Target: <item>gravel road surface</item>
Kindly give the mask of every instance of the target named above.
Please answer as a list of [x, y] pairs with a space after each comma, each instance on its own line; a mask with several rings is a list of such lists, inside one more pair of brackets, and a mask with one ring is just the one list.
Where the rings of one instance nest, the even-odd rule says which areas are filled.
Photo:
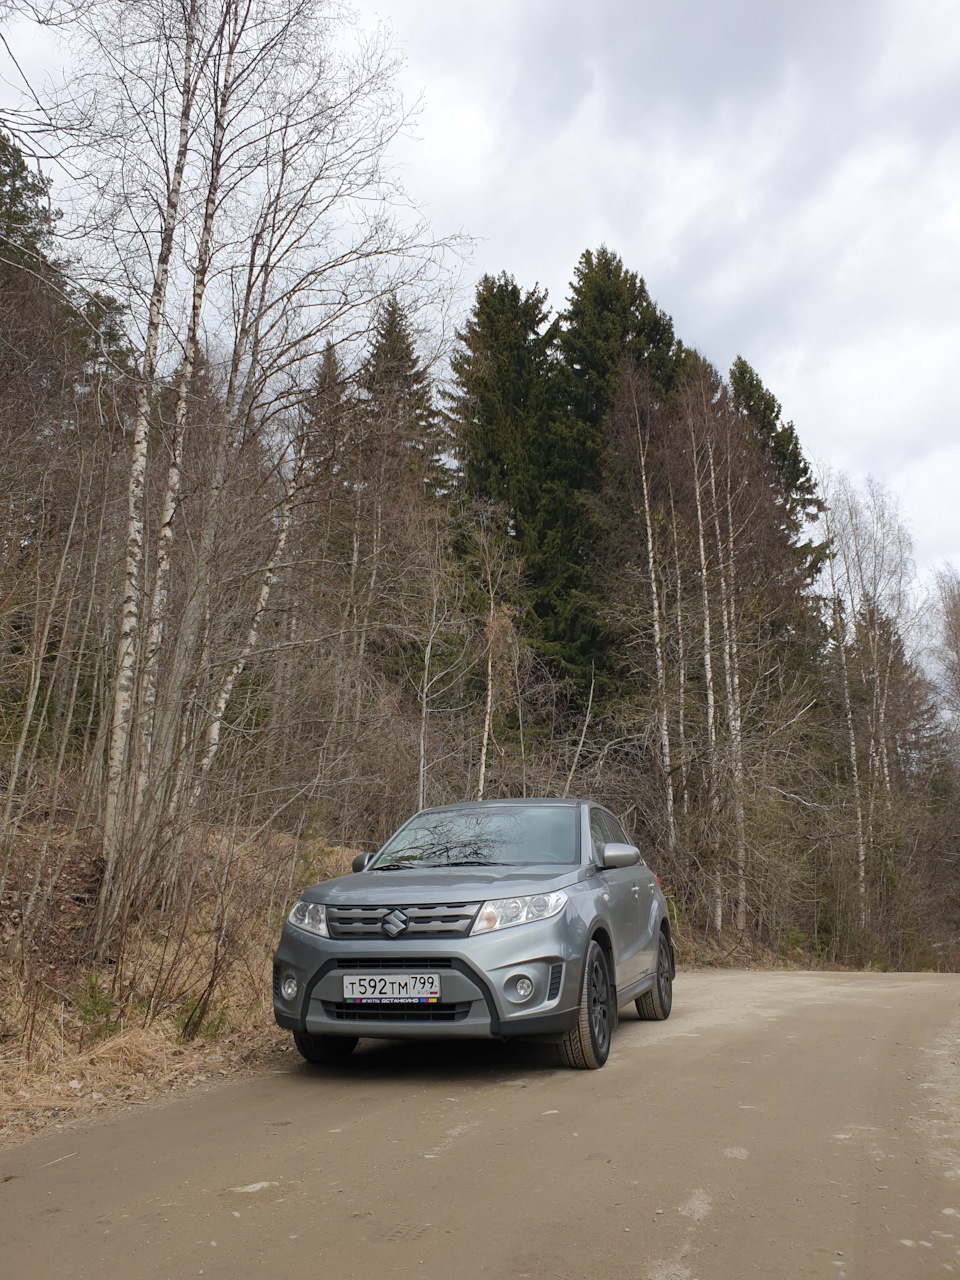
[[415, 1277], [425, 1280], [743, 1280], [747, 1277], [888, 1280], [960, 1274], [960, 976], [722, 972], [678, 974], [673, 1015], [665, 1024], [643, 1023], [625, 1011], [607, 1067], [596, 1073], [559, 1069], [549, 1047], [517, 1044], [408, 1045], [364, 1041], [346, 1069], [310, 1069], [291, 1053], [277, 1071], [121, 1115], [111, 1123], [57, 1132], [0, 1152], [0, 1276], [44, 1280], [206, 1276], [212, 1280]]

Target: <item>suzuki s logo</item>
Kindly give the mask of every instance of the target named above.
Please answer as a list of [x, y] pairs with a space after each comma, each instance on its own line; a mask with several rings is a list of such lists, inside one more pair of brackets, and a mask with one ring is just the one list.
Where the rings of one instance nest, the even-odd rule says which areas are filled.
[[398, 909], [394, 909], [381, 921], [384, 931], [392, 937], [396, 937], [406, 928], [408, 921], [407, 917], [403, 912]]

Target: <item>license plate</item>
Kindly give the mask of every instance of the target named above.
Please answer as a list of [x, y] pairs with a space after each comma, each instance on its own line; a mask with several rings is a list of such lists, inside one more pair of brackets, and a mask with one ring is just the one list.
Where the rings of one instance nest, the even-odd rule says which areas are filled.
[[372, 975], [343, 977], [343, 998], [345, 1003], [437, 1003], [440, 999], [440, 975], [427, 973], [379, 973]]

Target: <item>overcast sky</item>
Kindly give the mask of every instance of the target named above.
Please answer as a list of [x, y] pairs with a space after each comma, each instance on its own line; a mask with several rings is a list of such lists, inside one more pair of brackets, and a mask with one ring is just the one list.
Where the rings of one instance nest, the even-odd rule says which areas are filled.
[[[679, 336], [725, 370], [739, 352], [753, 365], [793, 419], [809, 456], [862, 477], [871, 472], [899, 493], [923, 570], [960, 553], [960, 3], [941, 0], [592, 0], [353, 0], [362, 22], [386, 21], [405, 55], [404, 92], [425, 98], [416, 138], [398, 147], [409, 192], [424, 204], [438, 235], [462, 229], [477, 239], [466, 286], [483, 272], [510, 271], [527, 288], [539, 282], [561, 308], [574, 265], [583, 250], [605, 242], [644, 277], [654, 299], [673, 316]], [[15, 51], [36, 74], [46, 59], [17, 23]]]
[[658, 0], [359, 0], [361, 15], [388, 21], [406, 55], [405, 91], [426, 96], [416, 142], [402, 146], [408, 189], [426, 204], [436, 232], [463, 229], [478, 238], [471, 274], [507, 270], [526, 286], [545, 284], [555, 306], [562, 306], [574, 264], [583, 249], [605, 242], [644, 277], [654, 299], [673, 316], [679, 336], [725, 370], [739, 352], [756, 368], [795, 423], [807, 453], [862, 478], [870, 472], [899, 492], [923, 569], [960, 555], [960, 6], [953, 0]]

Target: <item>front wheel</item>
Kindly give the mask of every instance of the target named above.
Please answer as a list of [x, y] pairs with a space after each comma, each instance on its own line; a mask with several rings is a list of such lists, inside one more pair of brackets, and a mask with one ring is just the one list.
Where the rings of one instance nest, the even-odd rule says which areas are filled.
[[659, 939], [655, 985], [648, 991], [643, 993], [636, 1001], [636, 1008], [642, 1020], [664, 1020], [669, 1017], [672, 1006], [673, 965], [669, 941], [665, 932], [661, 931]]
[[608, 1058], [615, 1013], [609, 970], [604, 952], [596, 941], [591, 941], [587, 951], [582, 984], [578, 1019], [575, 1027], [566, 1033], [559, 1047], [561, 1061], [571, 1067], [581, 1069], [596, 1069], [602, 1067]]
[[305, 1060], [314, 1064], [335, 1064], [345, 1061], [353, 1052], [358, 1042], [358, 1037], [349, 1037], [316, 1035], [294, 1030], [293, 1037], [297, 1049]]

